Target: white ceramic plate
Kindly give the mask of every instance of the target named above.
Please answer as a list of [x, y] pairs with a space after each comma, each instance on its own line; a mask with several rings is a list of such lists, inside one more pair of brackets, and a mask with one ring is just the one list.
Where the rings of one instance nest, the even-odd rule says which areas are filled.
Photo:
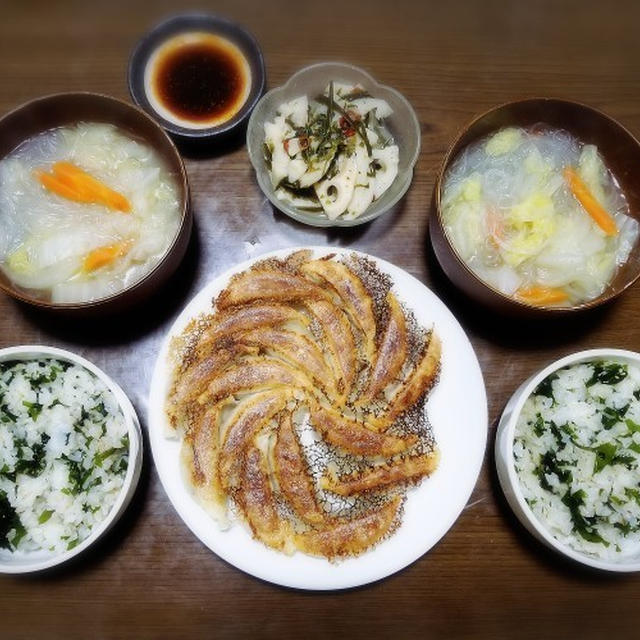
[[[401, 269], [387, 262], [365, 254], [357, 254], [372, 259], [381, 271], [392, 276], [394, 294], [414, 312], [418, 321], [425, 327], [434, 326], [442, 341], [442, 369], [440, 379], [429, 398], [426, 408], [442, 457], [439, 469], [416, 488], [409, 491], [401, 526], [390, 538], [363, 555], [334, 563], [299, 553], [289, 556], [266, 547], [252, 538], [248, 529], [239, 523], [223, 532], [194, 499], [183, 481], [179, 460], [180, 442], [165, 437], [167, 427], [164, 408], [170, 370], [167, 365], [167, 353], [170, 340], [181, 333], [192, 318], [211, 309], [211, 301], [227, 284], [231, 276], [244, 270], [265, 257], [283, 257], [298, 249], [288, 249], [267, 254], [241, 264], [218, 277], [195, 296], [176, 320], [161, 348], [152, 381], [149, 402], [149, 433], [153, 455], [160, 478], [171, 501], [184, 521], [200, 540], [219, 556], [236, 567], [256, 577], [285, 586], [319, 590], [348, 588], [368, 583], [390, 575], [410, 564], [434, 546], [453, 524], [465, 505], [474, 487], [482, 462], [487, 437], [487, 410], [485, 389], [479, 365], [471, 345], [459, 324], [442, 302], [419, 281]], [[358, 252], [317, 247], [312, 248], [316, 256], [331, 254], [345, 255]]]
[[52, 358], [76, 364], [88, 370], [101, 380], [114, 395], [124, 415], [129, 437], [129, 464], [120, 493], [107, 517], [95, 527], [87, 538], [71, 550], [53, 555], [50, 551], [13, 552], [0, 549], [0, 573], [20, 574], [45, 570], [65, 562], [85, 551], [111, 528], [123, 514], [135, 492], [142, 467], [142, 439], [140, 425], [135, 411], [128, 398], [119, 385], [91, 362], [71, 352], [57, 348], [39, 345], [29, 345], [0, 349], [0, 362], [14, 360], [31, 360], [43, 358]]

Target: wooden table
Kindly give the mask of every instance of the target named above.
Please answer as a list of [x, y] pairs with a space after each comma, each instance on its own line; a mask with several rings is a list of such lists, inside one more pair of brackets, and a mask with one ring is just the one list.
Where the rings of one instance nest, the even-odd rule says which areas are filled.
[[[414, 105], [422, 126], [422, 150], [411, 189], [398, 210], [352, 232], [316, 230], [296, 224], [272, 209], [255, 183], [244, 146], [219, 150], [208, 158], [187, 159], [196, 225], [188, 256], [174, 280], [141, 313], [109, 323], [55, 321], [2, 296], [0, 300], [0, 346], [39, 342], [69, 348], [91, 359], [122, 384], [145, 422], [150, 375], [160, 341], [183, 304], [208, 281], [238, 261], [277, 248], [314, 244], [350, 247], [377, 255], [404, 268], [431, 287], [453, 311], [470, 336], [484, 372], [490, 406], [490, 429], [485, 463], [475, 491], [457, 523], [434, 549], [402, 572], [376, 584], [347, 592], [318, 594], [282, 589], [249, 577], [217, 558], [191, 534], [168, 502], [148, 453], [139, 490], [124, 520], [95, 553], [68, 567], [40, 577], [2, 578], [1, 638], [65, 637], [327, 637], [396, 637], [497, 638], [592, 637], [635, 629], [640, 621], [638, 578], [595, 575], [555, 558], [524, 532], [506, 506], [495, 477], [492, 449], [496, 420], [509, 395], [532, 372], [561, 355], [592, 346], [640, 348], [640, 287], [635, 287], [610, 308], [571, 322], [529, 326], [495, 317], [463, 301], [440, 272], [430, 252], [427, 224], [436, 170], [452, 137], [473, 115], [499, 103], [524, 96], [552, 96], [573, 99], [601, 108], [640, 135], [640, 4], [632, 1], [610, 5], [594, 0], [563, 2], [415, 2], [399, 0], [360, 3], [331, 0], [309, 3], [274, 0], [241, 3], [219, 0], [208, 9], [233, 17], [254, 32], [264, 49], [270, 87], [281, 84], [299, 67], [323, 59], [341, 59], [369, 69], [382, 82], [397, 87]], [[166, 14], [180, 9], [180, 2], [139, 3], [114, 0], [102, 3], [4, 2], [0, 20], [0, 112], [41, 94], [70, 90], [91, 90], [126, 98], [126, 64], [137, 37]]]

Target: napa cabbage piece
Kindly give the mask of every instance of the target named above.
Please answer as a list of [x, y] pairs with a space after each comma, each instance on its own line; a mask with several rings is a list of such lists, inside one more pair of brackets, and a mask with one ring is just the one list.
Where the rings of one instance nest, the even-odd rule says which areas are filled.
[[534, 193], [522, 202], [515, 205], [505, 217], [504, 222], [508, 229], [508, 239], [503, 242], [503, 258], [506, 264], [516, 267], [524, 261], [535, 257], [544, 247], [554, 233], [556, 225], [556, 218], [553, 201], [549, 196], [541, 193]]
[[498, 156], [506, 154], [517, 148], [521, 143], [523, 136], [521, 130], [514, 128], [508, 128], [500, 131], [489, 138], [485, 148], [487, 154], [491, 156]]
[[586, 145], [581, 152], [578, 162], [578, 172], [581, 177], [597, 200], [602, 203], [606, 201], [605, 190], [605, 185], [607, 184], [608, 172], [599, 154], [595, 145]]

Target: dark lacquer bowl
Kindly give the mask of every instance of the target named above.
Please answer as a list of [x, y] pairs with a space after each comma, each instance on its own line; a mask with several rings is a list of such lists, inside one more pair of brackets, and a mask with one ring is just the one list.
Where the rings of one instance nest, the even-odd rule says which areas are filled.
[[529, 126], [542, 123], [568, 131], [586, 144], [596, 145], [606, 164], [616, 177], [628, 201], [631, 215], [640, 220], [640, 144], [632, 134], [615, 120], [597, 110], [582, 104], [557, 99], [535, 98], [505, 104], [494, 108], [477, 117], [463, 129], [451, 146], [444, 159], [437, 177], [435, 189], [435, 212], [431, 215], [429, 225], [431, 240], [435, 255], [450, 280], [472, 299], [498, 312], [521, 316], [562, 315], [593, 308], [611, 301], [632, 285], [640, 276], [640, 240], [637, 240], [626, 263], [620, 267], [604, 292], [595, 299], [573, 306], [533, 306], [502, 293], [476, 276], [466, 264], [449, 241], [444, 226], [441, 207], [445, 175], [449, 167], [464, 148], [476, 140], [507, 126]]
[[192, 227], [192, 218], [187, 175], [181, 157], [172, 141], [160, 126], [142, 110], [130, 104], [108, 96], [92, 93], [62, 93], [39, 98], [23, 104], [0, 119], [0, 160], [7, 155], [23, 142], [33, 136], [52, 128], [84, 121], [112, 124], [152, 147], [165, 162], [178, 187], [180, 206], [180, 220], [176, 234], [164, 255], [151, 271], [127, 288], [110, 296], [89, 302], [55, 303], [38, 293], [14, 285], [4, 273], [0, 270], [0, 290], [17, 299], [44, 309], [55, 311], [87, 314], [120, 311], [143, 300], [161, 286], [178, 267], [187, 249]]

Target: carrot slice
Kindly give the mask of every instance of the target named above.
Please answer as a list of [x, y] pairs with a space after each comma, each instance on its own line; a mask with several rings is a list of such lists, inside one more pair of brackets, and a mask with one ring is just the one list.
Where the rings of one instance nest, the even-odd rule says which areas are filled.
[[568, 299], [568, 295], [562, 288], [554, 288], [535, 285], [533, 286], [521, 288], [516, 292], [515, 297], [530, 304], [541, 306], [563, 302]]
[[79, 202], [90, 202], [84, 195], [65, 183], [55, 176], [41, 171], [36, 171], [34, 174], [45, 188], [67, 199]]
[[125, 256], [131, 246], [131, 242], [122, 242], [112, 245], [108, 245], [96, 248], [86, 255], [83, 262], [83, 271], [90, 272], [112, 263], [119, 257]]
[[501, 241], [504, 239], [505, 229], [499, 213], [493, 206], [487, 209], [486, 217], [487, 215], [487, 223], [490, 239], [495, 246], [499, 246]]
[[105, 184], [71, 163], [67, 162], [56, 162], [53, 166], [53, 173], [60, 180], [79, 193], [86, 197], [91, 201], [103, 204], [108, 207], [123, 212], [130, 212], [131, 206], [127, 198], [118, 192], [111, 189]]
[[596, 199], [577, 173], [572, 167], [565, 167], [563, 174], [572, 193], [601, 229], [608, 235], [614, 235], [618, 233], [618, 228], [613, 218]]

